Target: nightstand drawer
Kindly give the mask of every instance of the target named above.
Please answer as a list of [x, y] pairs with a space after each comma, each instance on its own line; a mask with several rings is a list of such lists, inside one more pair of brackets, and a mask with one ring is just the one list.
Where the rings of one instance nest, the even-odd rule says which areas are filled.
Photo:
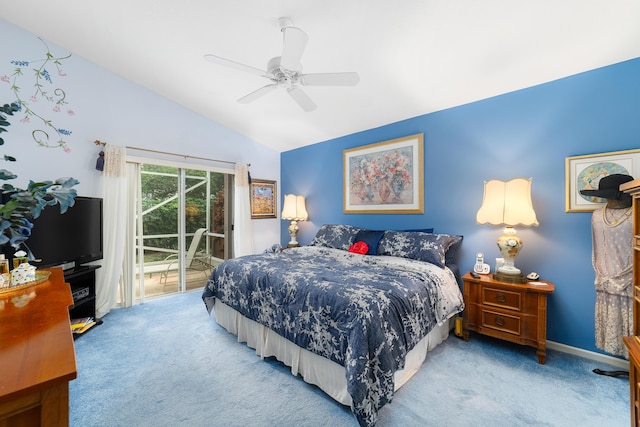
[[522, 310], [522, 293], [487, 287], [483, 287], [482, 292], [482, 304], [520, 311]]
[[519, 317], [506, 315], [502, 313], [494, 312], [487, 310], [482, 310], [482, 327], [501, 331], [511, 333], [520, 337], [521, 331], [521, 320]]

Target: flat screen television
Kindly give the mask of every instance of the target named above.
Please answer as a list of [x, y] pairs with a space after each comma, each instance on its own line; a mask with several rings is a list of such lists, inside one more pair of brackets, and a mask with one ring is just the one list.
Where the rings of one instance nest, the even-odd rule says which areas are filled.
[[34, 220], [31, 235], [24, 244], [28, 247], [37, 261], [29, 261], [33, 265], [42, 268], [61, 266], [66, 269], [80, 266], [86, 263], [102, 259], [103, 255], [103, 200], [99, 198], [77, 196], [73, 207], [69, 208], [64, 214], [60, 214], [60, 209], [59, 205], [45, 207], [38, 218]]

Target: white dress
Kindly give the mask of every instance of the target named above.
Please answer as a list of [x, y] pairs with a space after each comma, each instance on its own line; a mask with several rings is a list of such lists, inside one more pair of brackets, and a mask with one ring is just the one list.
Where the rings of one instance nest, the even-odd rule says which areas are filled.
[[[632, 277], [632, 243], [633, 235], [630, 209], [611, 209], [601, 208], [592, 213], [592, 238], [593, 242], [592, 261], [595, 274], [596, 301], [595, 308], [595, 343], [597, 347], [609, 353], [628, 359], [628, 352], [621, 337], [633, 334], [633, 313], [632, 298], [633, 294]], [[611, 215], [615, 215], [619, 222], [613, 220]], [[604, 216], [608, 213], [609, 217]]]

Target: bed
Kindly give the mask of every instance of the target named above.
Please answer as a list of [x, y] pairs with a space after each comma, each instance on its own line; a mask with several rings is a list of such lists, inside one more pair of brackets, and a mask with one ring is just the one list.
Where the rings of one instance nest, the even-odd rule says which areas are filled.
[[418, 231], [369, 230], [348, 225], [324, 224], [308, 246], [226, 260], [213, 271], [202, 296], [209, 313], [215, 312], [216, 322], [251, 347], [262, 357], [274, 357], [289, 366], [294, 375], [300, 374], [306, 382], [316, 385], [335, 400], [350, 407], [361, 426], [374, 426], [380, 408], [392, 400], [393, 395], [422, 365], [427, 352], [447, 338], [454, 318], [464, 307], [455, 259], [462, 240], [461, 236]]

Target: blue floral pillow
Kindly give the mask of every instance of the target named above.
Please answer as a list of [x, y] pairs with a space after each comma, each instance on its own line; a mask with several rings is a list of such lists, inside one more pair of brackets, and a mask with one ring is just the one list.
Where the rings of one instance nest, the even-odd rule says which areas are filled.
[[457, 254], [461, 246], [463, 240], [463, 236], [453, 236], [460, 239], [452, 243], [445, 253], [445, 265], [449, 266], [450, 265], [456, 264]]
[[463, 239], [459, 236], [453, 236], [445, 234], [435, 234], [419, 232], [408, 232], [386, 231], [379, 243], [378, 248], [378, 255], [386, 255], [407, 258], [431, 263], [442, 268], [445, 266], [445, 255], [450, 247]]
[[357, 233], [363, 229], [347, 225], [341, 225], [323, 224], [310, 244], [310, 246], [321, 246], [344, 250], [348, 250], [354, 242]]

